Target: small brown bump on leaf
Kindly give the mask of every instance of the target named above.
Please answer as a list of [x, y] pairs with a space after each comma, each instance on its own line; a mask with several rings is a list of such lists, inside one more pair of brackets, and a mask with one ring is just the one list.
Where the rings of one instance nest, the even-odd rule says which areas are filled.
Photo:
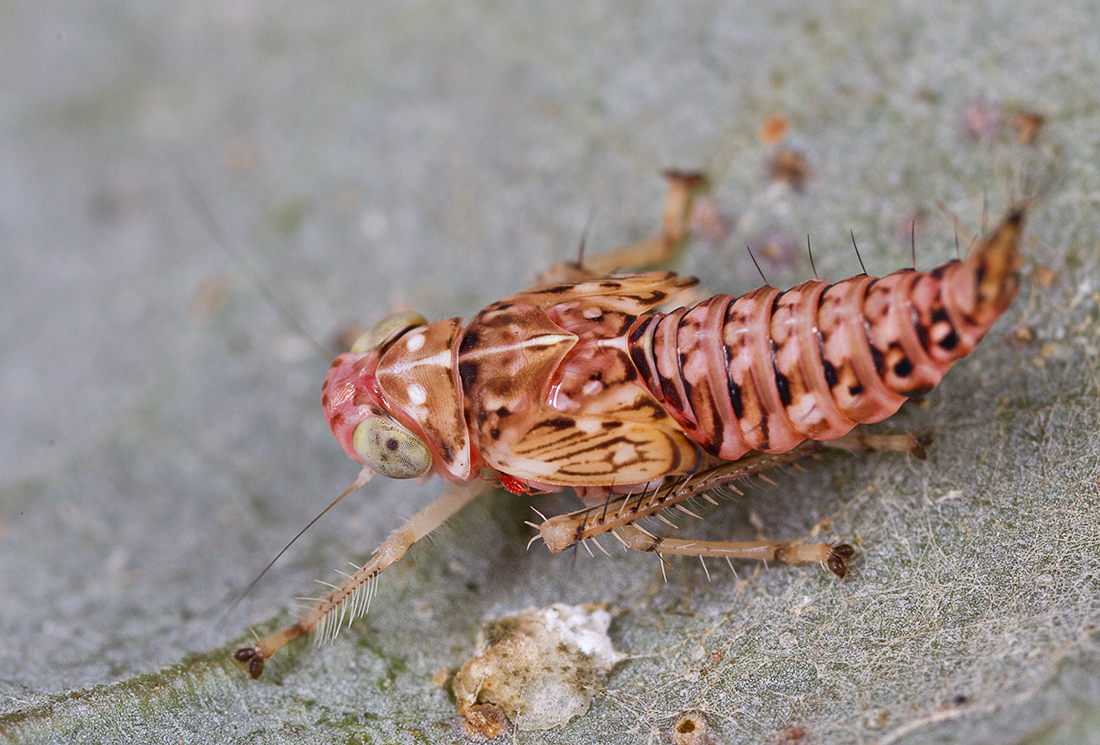
[[1018, 111], [1014, 117], [1014, 125], [1017, 142], [1024, 145], [1030, 144], [1037, 138], [1045, 123], [1045, 117], [1037, 112], [1027, 111]]
[[999, 103], [988, 99], [976, 99], [965, 106], [960, 113], [960, 126], [963, 137], [968, 140], [985, 143], [992, 142], [997, 136], [1001, 129], [1002, 111]]
[[808, 161], [804, 155], [796, 150], [784, 148], [778, 151], [769, 165], [769, 171], [773, 180], [780, 181], [788, 184], [793, 190], [800, 191], [804, 188], [806, 182], [812, 177], [813, 171]]
[[466, 708], [462, 712], [462, 726], [463, 734], [467, 739], [477, 742], [491, 741], [502, 737], [510, 731], [510, 723], [500, 708], [491, 704], [478, 704]]
[[808, 734], [807, 730], [798, 724], [779, 731], [775, 741], [776, 745], [794, 745], [797, 743], [805, 742]]
[[762, 144], [768, 145], [772, 145], [783, 139], [789, 128], [787, 119], [783, 116], [773, 114], [766, 119], [760, 129], [759, 134], [759, 138]]
[[1048, 289], [1056, 282], [1059, 277], [1059, 273], [1049, 267], [1042, 265], [1037, 265], [1033, 272], [1033, 279], [1038, 286], [1044, 289]]
[[671, 738], [673, 745], [714, 745], [715, 740], [710, 731], [706, 720], [700, 712], [685, 712], [673, 725], [671, 731]]
[[230, 293], [230, 285], [226, 278], [218, 275], [212, 275], [202, 280], [192, 293], [188, 305], [190, 313], [201, 320], [208, 321], [215, 317], [227, 303]]
[[725, 239], [730, 231], [730, 220], [721, 211], [714, 199], [706, 196], [695, 197], [692, 203], [688, 218], [689, 230], [691, 234], [699, 236], [716, 243]]

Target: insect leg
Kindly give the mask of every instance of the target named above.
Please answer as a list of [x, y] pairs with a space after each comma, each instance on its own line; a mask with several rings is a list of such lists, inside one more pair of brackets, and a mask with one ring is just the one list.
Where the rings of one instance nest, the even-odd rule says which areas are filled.
[[660, 553], [768, 560], [773, 559], [789, 563], [819, 562], [841, 577], [847, 573], [847, 560], [855, 554], [849, 545], [818, 544], [806, 546], [793, 546], [770, 540], [737, 543], [692, 541], [656, 538], [634, 525], [641, 518], [657, 515], [660, 511], [696, 496], [704, 496], [707, 491], [775, 467], [789, 464], [823, 446], [849, 450], [885, 450], [905, 452], [923, 459], [929, 439], [908, 435], [866, 435], [857, 430], [829, 442], [806, 441], [784, 453], [774, 454], [751, 452], [743, 457], [650, 492], [615, 497], [600, 508], [590, 508], [547, 519], [539, 526], [540, 536], [552, 552], [564, 551], [579, 542], [610, 531], [627, 549]]
[[806, 546], [792, 546], [772, 540], [763, 540], [737, 543], [669, 539], [653, 536], [634, 524], [643, 517], [658, 515], [661, 510], [734, 480], [757, 474], [767, 469], [788, 464], [817, 449], [821, 443], [807, 441], [782, 454], [751, 453], [733, 462], [722, 465], [650, 493], [624, 496], [612, 501], [606, 510], [583, 510], [547, 520], [540, 528], [542, 538], [552, 552], [561, 551], [576, 543], [609, 531], [629, 550], [672, 554], [780, 561], [791, 563], [815, 562], [823, 564], [840, 578], [847, 574], [847, 560], [854, 555], [854, 549], [848, 545], [817, 544]]
[[255, 679], [261, 675], [266, 661], [287, 643], [319, 628], [329, 636], [335, 634], [336, 626], [329, 626], [338, 622], [343, 616], [335, 613], [350, 602], [354, 610], [365, 610], [362, 603], [356, 602], [362, 591], [373, 592], [371, 584], [384, 569], [400, 559], [410, 546], [429, 534], [487, 488], [482, 482], [475, 481], [449, 487], [439, 498], [417, 513], [387, 539], [375, 552], [368, 562], [290, 626], [257, 642], [254, 646], [239, 649], [235, 654], [236, 659], [247, 666], [250, 676]]
[[784, 453], [774, 454], [752, 452], [735, 461], [724, 464], [649, 492], [615, 497], [604, 508], [586, 509], [548, 519], [539, 527], [541, 537], [551, 551], [556, 553], [568, 549], [576, 543], [636, 522], [642, 518], [652, 516], [666, 508], [733, 481], [753, 475], [767, 469], [788, 464], [817, 449], [820, 443], [807, 441]]
[[636, 551], [706, 557], [749, 559], [766, 561], [777, 560], [789, 563], [822, 563], [840, 578], [847, 574], [847, 561], [856, 551], [846, 543], [835, 546], [825, 543], [795, 546], [771, 540], [764, 540], [741, 542], [693, 541], [654, 536], [632, 524], [617, 528], [612, 532], [627, 549]]
[[927, 436], [916, 436], [908, 434], [863, 434], [857, 429], [844, 436], [831, 441], [820, 443], [825, 447], [840, 449], [856, 452], [890, 451], [907, 453], [923, 461], [927, 456], [927, 447], [932, 443], [932, 438]]
[[702, 173], [669, 170], [663, 174], [669, 183], [663, 211], [663, 226], [661, 234], [595, 256], [568, 262], [560, 262], [551, 266], [534, 282], [533, 289], [605, 275], [620, 269], [651, 265], [668, 260], [687, 236], [692, 204], [697, 194], [707, 188], [707, 179]]

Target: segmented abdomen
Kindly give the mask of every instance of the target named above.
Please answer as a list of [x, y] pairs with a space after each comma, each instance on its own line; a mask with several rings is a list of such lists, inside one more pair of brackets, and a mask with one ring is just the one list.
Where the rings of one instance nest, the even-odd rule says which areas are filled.
[[831, 285], [813, 279], [787, 291], [763, 286], [741, 297], [717, 295], [689, 308], [644, 316], [635, 323], [629, 334], [630, 355], [645, 385], [698, 443], [714, 455], [733, 460], [751, 449], [779, 454], [807, 439], [828, 440], [844, 435], [858, 423], [878, 422], [896, 412], [907, 397], [924, 393], [936, 385], [953, 363], [971, 351], [1016, 296], [1020, 259], [1016, 246], [1024, 215], [1017, 210], [964, 261], [951, 261], [929, 272], [902, 270], [881, 278], [859, 275]]

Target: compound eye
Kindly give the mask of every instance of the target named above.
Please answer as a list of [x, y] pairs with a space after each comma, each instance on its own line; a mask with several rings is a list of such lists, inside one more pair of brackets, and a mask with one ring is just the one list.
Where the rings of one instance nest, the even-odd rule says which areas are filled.
[[354, 353], [364, 353], [391, 343], [405, 333], [414, 328], [426, 325], [427, 321], [424, 317], [414, 312], [404, 312], [390, 315], [378, 322], [356, 340], [350, 351]]
[[431, 453], [424, 442], [400, 425], [377, 416], [369, 416], [356, 426], [353, 435], [353, 446], [362, 463], [373, 471], [389, 478], [404, 479], [417, 477], [428, 471], [432, 463]]

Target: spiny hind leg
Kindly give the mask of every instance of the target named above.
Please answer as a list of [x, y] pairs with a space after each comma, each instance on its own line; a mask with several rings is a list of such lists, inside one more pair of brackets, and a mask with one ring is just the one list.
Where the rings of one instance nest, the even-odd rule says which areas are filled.
[[647, 266], [659, 263], [670, 258], [687, 237], [692, 206], [697, 195], [709, 186], [706, 177], [702, 173], [669, 170], [663, 174], [668, 183], [663, 212], [663, 225], [661, 234], [591, 257], [579, 256], [577, 260], [557, 263], [548, 268], [533, 284], [533, 289], [605, 275], [614, 271]]
[[609, 531], [629, 550], [674, 554], [781, 561], [788, 563], [819, 562], [839, 577], [846, 576], [848, 560], [855, 554], [850, 545], [819, 544], [799, 546], [768, 539], [746, 542], [716, 542], [658, 538], [638, 527], [636, 522], [646, 517], [660, 517], [663, 510], [675, 507], [691, 514], [679, 503], [698, 496], [711, 501], [706, 492], [779, 466], [788, 465], [824, 446], [848, 450], [887, 450], [907, 453], [923, 459], [930, 440], [909, 435], [867, 435], [858, 428], [847, 435], [826, 443], [807, 441], [784, 453], [772, 454], [755, 452], [651, 492], [609, 498], [601, 505], [548, 519], [538, 526], [539, 536], [552, 552], [559, 552]]
[[438, 498], [416, 514], [379, 546], [369, 561], [326, 596], [320, 600], [291, 626], [258, 641], [255, 645], [237, 650], [234, 657], [247, 668], [253, 680], [262, 674], [265, 662], [287, 643], [317, 630], [325, 637], [333, 637], [345, 619], [350, 624], [355, 618], [365, 614], [375, 587], [375, 579], [385, 568], [399, 560], [411, 546], [434, 530], [489, 487], [477, 481], [450, 487]]
[[[827, 543], [799, 545], [768, 539], [742, 542], [698, 541], [656, 537], [633, 523], [612, 530], [612, 535], [629, 550], [646, 552], [728, 559], [742, 559], [791, 563], [819, 563], [841, 578], [847, 576], [848, 562], [855, 554], [855, 549], [849, 544], [832, 545]], [[931, 442], [930, 438], [909, 435], [865, 434], [858, 428], [845, 436], [820, 445], [852, 451], [891, 451], [907, 453], [921, 459], [926, 458], [926, 448]], [[756, 473], [774, 465], [762, 463]]]
[[742, 542], [696, 541], [657, 537], [632, 524], [614, 529], [611, 534], [628, 550], [657, 553], [729, 559], [744, 559], [766, 561], [776, 560], [788, 563], [820, 563], [842, 579], [847, 573], [847, 561], [855, 555], [855, 549], [847, 544], [832, 545], [827, 543], [808, 545], [793, 545], [768, 539]]

